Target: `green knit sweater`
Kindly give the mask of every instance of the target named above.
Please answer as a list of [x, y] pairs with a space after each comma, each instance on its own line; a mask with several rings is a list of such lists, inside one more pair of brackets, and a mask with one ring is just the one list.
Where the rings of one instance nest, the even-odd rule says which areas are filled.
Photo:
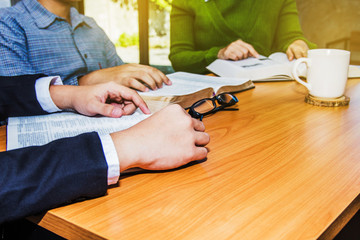
[[171, 45], [169, 58], [172, 63], [173, 68], [177, 71], [184, 71], [196, 73], [205, 73], [207, 68], [204, 68], [217, 58], [218, 51], [237, 39], [240, 39], [250, 44], [262, 55], [267, 56], [274, 52], [285, 52], [289, 45], [294, 41], [298, 39], [304, 40], [311, 49], [317, 46], [305, 39], [299, 21], [295, 0], [207, 0], [173, 0], [173, 5], [171, 15]]

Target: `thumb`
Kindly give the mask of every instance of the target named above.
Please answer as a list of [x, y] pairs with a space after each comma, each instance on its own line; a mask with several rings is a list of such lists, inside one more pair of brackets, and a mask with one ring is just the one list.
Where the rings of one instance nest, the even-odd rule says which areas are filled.
[[99, 102], [95, 102], [93, 105], [94, 109], [92, 110], [98, 114], [102, 115], [106, 117], [110, 117], [117, 118], [121, 117], [123, 115], [123, 111], [121, 107], [114, 105]]

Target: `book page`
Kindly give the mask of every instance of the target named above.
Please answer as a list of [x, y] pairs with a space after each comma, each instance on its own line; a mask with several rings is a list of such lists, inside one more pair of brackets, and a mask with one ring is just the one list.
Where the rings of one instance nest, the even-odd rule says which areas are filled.
[[210, 87], [214, 89], [214, 93], [221, 87], [225, 85], [233, 86], [237, 86], [249, 81], [249, 79], [243, 78], [234, 78], [218, 77], [195, 74], [183, 72], [175, 72], [177, 73], [167, 74], [168, 78], [172, 81], [172, 85], [169, 86], [165, 85], [160, 89], [154, 91], [144, 92], [139, 92], [140, 95], [145, 96], [178, 96], [185, 95], [199, 91]]
[[360, 66], [354, 65], [350, 65], [349, 68], [348, 74], [348, 78], [360, 78]]
[[31, 146], [35, 146], [43, 145], [57, 139], [68, 137], [72, 137], [83, 133], [95, 131], [101, 135], [123, 130], [128, 128], [143, 120], [149, 116], [144, 114], [138, 109], [133, 115], [125, 116], [119, 118], [97, 117], [88, 117], [76, 113], [68, 112], [56, 113], [47, 115], [24, 117], [12, 117], [8, 119], [7, 134], [7, 150], [9, 150]]
[[[285, 53], [281, 52], [276, 52], [272, 54], [268, 57], [271, 59], [276, 62], [281, 63], [288, 63], [290, 62], [288, 59], [287, 55]], [[293, 62], [296, 60], [292, 60], [291, 62]]]
[[[253, 81], [270, 81], [275, 79], [280, 80], [289, 80], [291, 77], [291, 62], [287, 61], [285, 63], [283, 58], [284, 54], [280, 53], [281, 54], [273, 54], [269, 58], [262, 56], [258, 58], [251, 57], [249, 58], [237, 61], [217, 59], [206, 68], [220, 76], [227, 77], [244, 78], [248, 78]], [[276, 79], [272, 77], [277, 76]]]

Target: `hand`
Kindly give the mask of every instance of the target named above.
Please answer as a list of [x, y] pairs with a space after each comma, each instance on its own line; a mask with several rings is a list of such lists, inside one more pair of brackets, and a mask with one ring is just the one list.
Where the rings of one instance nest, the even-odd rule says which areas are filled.
[[163, 83], [167, 85], [171, 85], [171, 81], [159, 70], [155, 68], [149, 66], [137, 64], [124, 64], [119, 66], [98, 70], [88, 74], [84, 76], [79, 79], [79, 85], [88, 85], [110, 81], [113, 81], [124, 86], [130, 87], [144, 92], [149, 91], [148, 87], [153, 90], [155, 90], [162, 87]]
[[217, 58], [221, 59], [228, 60], [227, 59], [236, 61], [237, 60], [245, 59], [251, 56], [258, 58], [260, 56], [257, 52], [253, 47], [253, 46], [241, 40], [238, 40], [231, 43], [226, 47], [220, 50], [219, 50]]
[[210, 139], [208, 134], [204, 132], [205, 127], [201, 121], [192, 118], [178, 105], [170, 105], [129, 129], [119, 132], [111, 134], [119, 159], [121, 172], [130, 168], [137, 167], [149, 170], [165, 170], [175, 168], [183, 165], [195, 160], [200, 160], [206, 158], [208, 151], [204, 146], [209, 143]]
[[109, 117], [118, 117], [131, 114], [139, 107], [145, 114], [151, 113], [146, 104], [136, 91], [112, 82], [106, 83], [88, 86], [65, 86], [67, 85], [50, 86], [50, 94], [56, 106], [61, 109], [73, 109], [82, 114], [90, 116], [93, 116], [98, 114]]
[[289, 61], [293, 60], [294, 58], [299, 59], [297, 58], [305, 57], [307, 56], [307, 52], [309, 49], [307, 44], [302, 40], [295, 40], [294, 42], [290, 44], [286, 52]]

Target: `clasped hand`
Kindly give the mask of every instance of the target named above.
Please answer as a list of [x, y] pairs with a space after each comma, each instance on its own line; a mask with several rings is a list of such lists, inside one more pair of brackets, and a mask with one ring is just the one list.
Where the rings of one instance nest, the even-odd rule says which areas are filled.
[[93, 116], [98, 114], [109, 117], [118, 117], [131, 114], [139, 107], [143, 113], [150, 114], [150, 111], [144, 101], [136, 91], [112, 82], [110, 82], [101, 84], [85, 86], [67, 86], [69, 85], [53, 86], [50, 87], [50, 94], [55, 104], [61, 109], [73, 109], [82, 114], [90, 116]]
[[[182, 108], [178, 105], [170, 105], [146, 119], [130, 128], [122, 131], [111, 134], [119, 160], [120, 167], [120, 171], [135, 167], [151, 170], [163, 170], [175, 168], [195, 160], [200, 160], [206, 158], [208, 150], [205, 146], [210, 142], [209, 134], [205, 133], [205, 125], [198, 120], [191, 118], [189, 114]], [[86, 86], [50, 86], [50, 95], [56, 105], [61, 109], [66, 109], [70, 108], [75, 110], [82, 114], [91, 116], [99, 114], [110, 117], [119, 117], [123, 115], [132, 114], [138, 106], [144, 114], [151, 113], [146, 104], [136, 91], [109, 81], [108, 83]]]
[[164, 82], [167, 85], [171, 85], [171, 81], [166, 76], [166, 75], [159, 70], [155, 68], [149, 66], [138, 64], [131, 63], [104, 69], [101, 69], [90, 73], [84, 76], [79, 79], [79, 85], [88, 85], [112, 81], [117, 83], [143, 92], [151, 90], [161, 89]]

